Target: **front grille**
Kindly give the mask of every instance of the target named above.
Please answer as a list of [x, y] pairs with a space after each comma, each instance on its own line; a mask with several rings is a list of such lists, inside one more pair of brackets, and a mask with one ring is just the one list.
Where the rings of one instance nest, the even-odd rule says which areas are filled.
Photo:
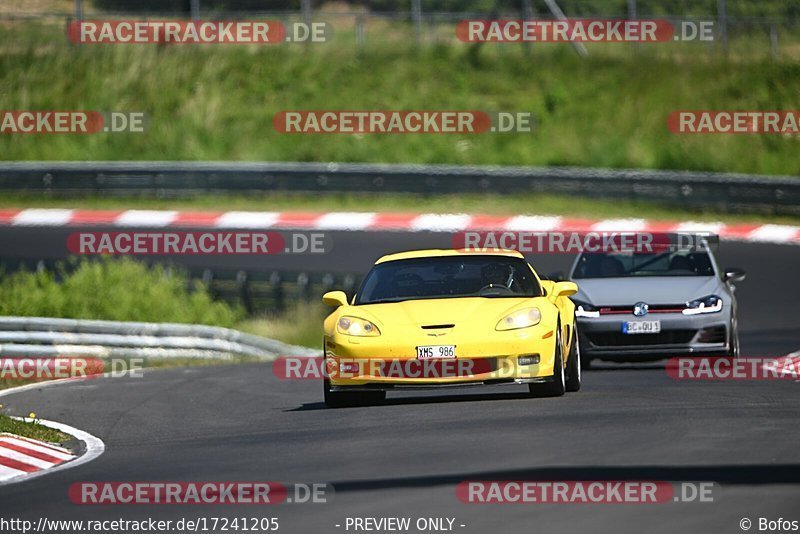
[[[685, 309], [685, 305], [681, 304], [667, 304], [663, 305], [649, 305], [648, 309], [648, 313], [680, 313]], [[626, 305], [622, 306], [601, 306], [598, 308], [601, 315], [623, 314], [632, 314], [634, 306], [632, 305]]]
[[597, 332], [587, 333], [586, 336], [593, 345], [598, 346], [615, 346], [613, 347], [628, 346], [663, 345], [684, 344], [688, 344], [696, 334], [696, 330], [667, 330], [659, 333], [649, 334], [624, 334], [621, 332]]

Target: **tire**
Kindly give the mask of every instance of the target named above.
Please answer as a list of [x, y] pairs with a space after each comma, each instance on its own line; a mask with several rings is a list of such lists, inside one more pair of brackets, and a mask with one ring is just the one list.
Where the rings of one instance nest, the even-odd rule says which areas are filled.
[[330, 380], [324, 379], [323, 383], [324, 401], [326, 406], [330, 408], [340, 408], [362, 406], [378, 404], [384, 401], [386, 395], [385, 391], [355, 391], [349, 392], [331, 391], [330, 386]]
[[565, 371], [563, 363], [563, 358], [561, 342], [560, 323], [557, 327], [554, 361], [554, 373], [552, 382], [540, 383], [533, 383], [529, 384], [529, 390], [530, 396], [538, 398], [545, 397], [554, 397], [563, 396], [566, 390], [565, 379]]
[[576, 392], [580, 390], [582, 378], [582, 366], [577, 327], [577, 323], [574, 323], [572, 338], [572, 342], [569, 355], [567, 362], [567, 366], [565, 388], [566, 392]]

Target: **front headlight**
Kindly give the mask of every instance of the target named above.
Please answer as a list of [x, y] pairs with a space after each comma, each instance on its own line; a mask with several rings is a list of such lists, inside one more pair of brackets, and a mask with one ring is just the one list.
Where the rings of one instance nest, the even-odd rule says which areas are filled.
[[364, 337], [373, 337], [381, 335], [379, 329], [370, 321], [354, 317], [344, 316], [337, 321], [337, 331], [341, 334]]
[[722, 299], [715, 295], [710, 295], [699, 299], [693, 300], [686, 303], [686, 309], [682, 310], [683, 315], [691, 315], [720, 312], [722, 308]]
[[575, 313], [576, 317], [595, 318], [600, 316], [599, 310], [597, 307], [582, 301], [577, 300], [573, 300], [575, 307]]
[[541, 313], [539, 309], [534, 307], [518, 310], [506, 316], [499, 321], [496, 326], [496, 330], [503, 331], [530, 327], [538, 324], [541, 320]]

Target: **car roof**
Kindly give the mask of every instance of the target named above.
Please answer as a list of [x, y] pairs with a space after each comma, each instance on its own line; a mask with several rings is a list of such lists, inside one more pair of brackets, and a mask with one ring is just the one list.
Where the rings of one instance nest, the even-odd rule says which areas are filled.
[[422, 250], [415, 250], [402, 252], [386, 255], [378, 259], [375, 263], [376, 265], [384, 262], [407, 259], [421, 258], [444, 257], [463, 255], [495, 255], [519, 258], [525, 258], [520, 252], [512, 250], [500, 249], [426, 249]]

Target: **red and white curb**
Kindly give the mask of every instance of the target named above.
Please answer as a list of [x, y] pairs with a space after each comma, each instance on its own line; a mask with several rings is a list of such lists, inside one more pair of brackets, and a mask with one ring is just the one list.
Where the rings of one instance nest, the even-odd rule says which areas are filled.
[[6, 434], [0, 436], [0, 486], [25, 481], [59, 471], [74, 468], [94, 460], [104, 452], [105, 446], [102, 440], [88, 433], [65, 424], [46, 420], [36, 420], [39, 424], [65, 433], [83, 442], [85, 447], [85, 452], [79, 456], [75, 455], [63, 448], [55, 445]]
[[[56, 445], [5, 433], [0, 434], [0, 486], [26, 481], [59, 471], [74, 468], [89, 462], [102, 455], [106, 447], [102, 440], [84, 431], [59, 422], [36, 419], [38, 424], [67, 434], [84, 443], [85, 451], [78, 456], [63, 448]], [[0, 398], [27, 390], [75, 382], [71, 378], [46, 382], [29, 384], [0, 391]]]
[[168, 228], [205, 227], [231, 230], [240, 229], [298, 229], [340, 231], [458, 232], [463, 231], [573, 231], [577, 232], [600, 231], [679, 232], [712, 232], [724, 239], [753, 242], [800, 244], [800, 226], [750, 223], [694, 222], [663, 221], [634, 218], [630, 219], [590, 219], [555, 216], [529, 215], [510, 216], [424, 213], [332, 212], [278, 212], [264, 211], [190, 212], [159, 210], [114, 210], [42, 209], [0, 209], [0, 225], [27, 227], [80, 227], [104, 225], [121, 227]]
[[11, 434], [3, 433], [0, 436], [0, 483], [9, 480], [20, 478], [30, 474], [53, 468], [76, 458], [68, 449], [41, 441], [22, 437]]

